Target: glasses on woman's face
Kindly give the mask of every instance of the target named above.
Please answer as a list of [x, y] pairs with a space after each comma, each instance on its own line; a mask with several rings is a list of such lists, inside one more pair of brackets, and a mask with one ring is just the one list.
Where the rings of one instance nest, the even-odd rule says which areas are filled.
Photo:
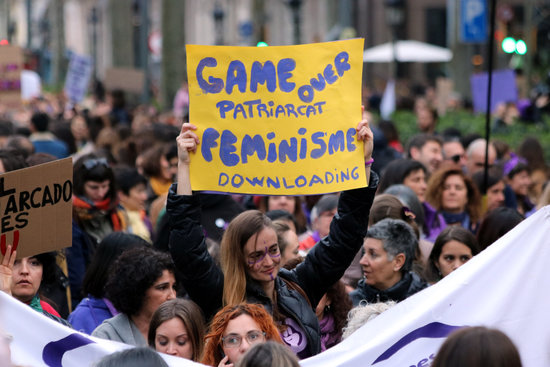
[[[241, 346], [242, 341], [243, 337], [237, 334], [229, 334], [222, 338], [222, 343], [223, 347], [228, 348], [237, 348]], [[245, 336], [246, 340], [247, 340], [248, 344], [254, 344], [265, 341], [266, 334], [267, 333], [255, 330], [253, 330], [248, 332]]]

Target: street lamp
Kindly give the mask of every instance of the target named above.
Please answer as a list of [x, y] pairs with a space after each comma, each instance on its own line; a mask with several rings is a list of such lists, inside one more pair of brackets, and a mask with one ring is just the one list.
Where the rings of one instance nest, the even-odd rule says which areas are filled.
[[385, 0], [385, 13], [386, 21], [388, 25], [391, 29], [393, 52], [393, 58], [391, 75], [396, 81], [397, 77], [397, 62], [396, 47], [396, 43], [398, 39], [398, 33], [399, 29], [403, 26], [405, 18], [405, 0]]
[[300, 11], [302, 3], [302, 0], [286, 0], [286, 2], [290, 7], [292, 12], [293, 18], [293, 23], [294, 29], [293, 27], [294, 33], [293, 31], [294, 44], [300, 44], [301, 42], [300, 21], [301, 23], [300, 15]]
[[225, 13], [219, 1], [215, 1], [214, 9], [212, 14], [214, 19], [215, 25], [215, 30], [216, 36], [215, 34], [216, 42], [215, 40], [216, 45], [223, 45], [224, 43], [223, 32], [224, 34], [223, 25], [223, 21], [225, 14]]

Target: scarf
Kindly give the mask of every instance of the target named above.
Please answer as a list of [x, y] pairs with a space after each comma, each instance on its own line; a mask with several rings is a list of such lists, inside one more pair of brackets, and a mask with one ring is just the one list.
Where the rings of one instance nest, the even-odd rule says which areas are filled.
[[444, 216], [445, 222], [449, 225], [459, 223], [462, 227], [466, 229], [470, 229], [470, 220], [469, 215], [465, 211], [461, 213], [456, 214], [454, 213], [450, 213], [443, 211], [440, 213]]
[[149, 181], [152, 189], [155, 194], [155, 195], [160, 196], [164, 194], [167, 194], [169, 190], [172, 183], [171, 181], [167, 182], [163, 182], [155, 177], [151, 177]]
[[109, 215], [114, 231], [120, 231], [122, 228], [119, 217], [114, 209], [118, 203], [112, 203], [110, 198], [107, 198], [101, 201], [93, 202], [84, 197], [77, 196], [73, 196], [73, 206], [77, 215], [80, 220], [87, 221], [104, 216]]
[[40, 299], [37, 293], [32, 299], [29, 305], [31, 308], [40, 313], [44, 313], [43, 310], [43, 309], [40, 303]]
[[339, 343], [341, 336], [340, 331], [335, 329], [335, 323], [333, 315], [329, 312], [324, 314], [324, 317], [319, 322], [321, 333], [321, 350], [324, 351], [329, 348]]

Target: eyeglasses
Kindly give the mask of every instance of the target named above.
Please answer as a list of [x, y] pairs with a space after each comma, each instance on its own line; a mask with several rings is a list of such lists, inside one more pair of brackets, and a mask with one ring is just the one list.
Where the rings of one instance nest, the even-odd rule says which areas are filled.
[[456, 165], [457, 164], [460, 162], [461, 158], [463, 158], [464, 155], [462, 154], [458, 154], [451, 156], [449, 159], [453, 161]]
[[[221, 338], [223, 347], [228, 348], [237, 348], [241, 345], [243, 337], [237, 334], [230, 334]], [[267, 333], [259, 331], [253, 330], [247, 333], [245, 337], [249, 344], [255, 344], [264, 341]]]
[[110, 167], [106, 158], [98, 158], [96, 159], [90, 159], [86, 161], [83, 163], [84, 167], [88, 170], [92, 170], [94, 168], [99, 165], [103, 165], [105, 167]]

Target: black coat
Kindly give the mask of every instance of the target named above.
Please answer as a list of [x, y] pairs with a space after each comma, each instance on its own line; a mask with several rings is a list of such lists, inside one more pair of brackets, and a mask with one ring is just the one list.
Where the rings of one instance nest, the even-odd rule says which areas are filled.
[[[277, 294], [277, 304], [280, 312], [296, 321], [303, 329], [307, 335], [309, 355], [315, 355], [321, 351], [319, 326], [314, 309], [328, 288], [339, 280], [362, 245], [367, 230], [369, 213], [378, 183], [378, 176], [372, 171], [368, 188], [344, 191], [339, 199], [338, 212], [332, 222], [329, 236], [324, 238], [309, 252], [304, 261], [292, 270], [281, 269], [275, 281], [275, 287]], [[208, 320], [222, 307], [223, 273], [208, 253], [201, 224], [200, 202], [198, 195], [188, 196], [176, 195], [176, 186], [172, 185], [168, 196], [167, 209], [171, 224], [170, 249], [175, 265], [183, 274], [183, 284], [191, 299], [201, 307]], [[246, 301], [263, 304], [268, 311], [272, 311], [271, 299], [265, 295], [262, 288], [252, 280], [247, 279]], [[288, 281], [302, 289], [307, 299], [298, 291], [289, 285]]]
[[427, 287], [429, 285], [414, 272], [409, 272], [404, 274], [401, 280], [391, 287], [383, 291], [377, 289], [365, 283], [364, 279], [360, 280], [356, 289], [349, 294], [351, 298], [354, 306], [356, 306], [363, 300], [369, 303], [392, 301], [399, 302]]

